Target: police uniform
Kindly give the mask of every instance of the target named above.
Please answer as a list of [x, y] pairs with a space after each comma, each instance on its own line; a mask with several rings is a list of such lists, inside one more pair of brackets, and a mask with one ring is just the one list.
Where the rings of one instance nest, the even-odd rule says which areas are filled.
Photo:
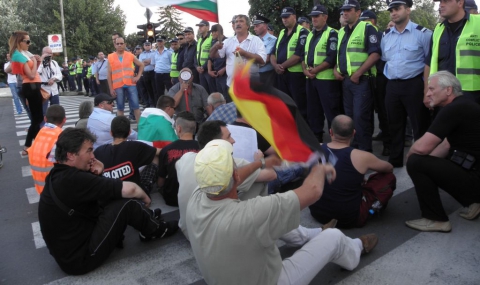
[[[268, 63], [260, 67], [259, 71], [260, 81], [265, 84], [272, 86], [276, 86], [276, 74], [272, 65], [269, 61]], [[271, 55], [273, 47], [274, 47], [277, 39], [276, 37], [267, 32], [266, 32], [264, 36], [256, 35], [261, 38], [264, 44], [266, 53], [267, 53], [267, 59]], [[256, 15], [254, 22], [253, 20], [253, 25], [266, 24], [270, 23], [269, 19], [260, 15]]]
[[[333, 72], [333, 68], [336, 62], [336, 54], [338, 39], [338, 32], [326, 24], [321, 30], [317, 30], [313, 27], [307, 38], [305, 47], [304, 68], [310, 70], [325, 63], [328, 64], [325, 69], [317, 73], [314, 79], [306, 78], [307, 106], [307, 116], [309, 125], [317, 138], [321, 143], [323, 140], [323, 133], [325, 116], [327, 119], [329, 129], [334, 117], [340, 114], [340, 84], [335, 78]], [[327, 9], [321, 5], [315, 5], [308, 16], [315, 16], [327, 14]]]
[[[178, 79], [180, 71], [181, 70], [177, 69], [177, 64], [179, 52], [179, 49], [176, 50], [178, 51], [174, 51], [172, 48], [171, 68], [170, 75], [172, 82], [173, 86], [174, 85], [179, 82], [179, 79]], [[173, 43], [175, 42], [178, 43], [178, 39], [176, 38], [173, 39], [168, 42]]]
[[[399, 32], [395, 26], [385, 31], [381, 44], [382, 52], [382, 59], [386, 62], [384, 70], [384, 74], [388, 80], [387, 83], [385, 103], [388, 119], [390, 132], [392, 140], [389, 161], [394, 166], [399, 167], [403, 167], [406, 118], [408, 114], [411, 123], [415, 140], [418, 140], [427, 131], [430, 119], [428, 110], [423, 103], [424, 93], [424, 84], [423, 80], [424, 62], [428, 54], [432, 32], [425, 28], [409, 20], [403, 31]], [[403, 5], [410, 7], [412, 6], [412, 0], [395, 0], [389, 3], [388, 10]]]
[[71, 62], [68, 66], [69, 73], [68, 80], [69, 87], [70, 91], [76, 91], [76, 84], [75, 80], [76, 72], [76, 63], [75, 65], [76, 58], [72, 58], [71, 61]]
[[[206, 90], [208, 94], [210, 94], [217, 91], [215, 79], [211, 77], [208, 73], [208, 69], [207, 64], [208, 64], [209, 52], [212, 45], [212, 40], [213, 40], [210, 30], [205, 37], [200, 36], [197, 43], [196, 54], [195, 58], [194, 63], [195, 68], [199, 67], [203, 68], [204, 72], [199, 74], [200, 85], [202, 85]], [[209, 26], [209, 22], [203, 20], [195, 26]]]
[[[272, 55], [278, 64], [282, 64], [292, 56], [295, 55], [301, 59], [295, 64], [285, 69], [284, 74], [277, 74], [277, 88], [293, 98], [303, 118], [307, 121], [306, 81], [301, 64], [301, 61], [304, 56], [306, 39], [308, 35], [309, 31], [301, 26], [296, 22], [290, 35], [287, 28], [281, 30], [274, 47], [272, 51]], [[282, 10], [281, 17], [288, 17], [291, 15], [295, 15], [295, 11], [292, 7], [287, 7]]]
[[[151, 49], [148, 51], [145, 50], [140, 54], [139, 59], [142, 63], [146, 59], [150, 59], [150, 64], [145, 65], [142, 77], [143, 79], [143, 84], [146, 90], [146, 94], [145, 99], [148, 98], [145, 103], [146, 103], [147, 107], [156, 107], [155, 96], [155, 74], [154, 70], [155, 66], [155, 55], [156, 51]], [[147, 40], [143, 45], [152, 45]]]
[[460, 20], [459, 24], [454, 26], [446, 20], [438, 24], [433, 33], [429, 56], [425, 62], [430, 68], [430, 75], [442, 70], [446, 70], [457, 76], [462, 86], [462, 94], [480, 103], [480, 31], [480, 17], [477, 15], [471, 15], [465, 11], [464, 17]]
[[[340, 30], [338, 35], [339, 41], [337, 57], [337, 72], [341, 74], [344, 78], [342, 83], [343, 91], [343, 101], [345, 113], [353, 119], [356, 132], [353, 145], [361, 150], [372, 151], [373, 115], [373, 98], [370, 79], [368, 78], [376, 75], [376, 68], [374, 64], [369, 70], [359, 77], [359, 84], [352, 82], [350, 78], [365, 62], [373, 53], [381, 54], [376, 28], [370, 24], [359, 20], [351, 28], [348, 24]], [[360, 9], [359, 3], [355, 0], [346, 0], [340, 10]]]

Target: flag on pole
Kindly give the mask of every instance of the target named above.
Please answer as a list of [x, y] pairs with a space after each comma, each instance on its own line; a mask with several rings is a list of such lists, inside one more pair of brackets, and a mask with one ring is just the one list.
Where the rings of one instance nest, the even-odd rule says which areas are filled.
[[144, 7], [161, 6], [172, 6], [179, 10], [190, 14], [200, 19], [212, 22], [218, 23], [218, 15], [217, 0], [138, 0], [139, 4]]
[[174, 141], [176, 141], [178, 138], [173, 127], [173, 121], [168, 114], [167, 114], [162, 110], [155, 108], [146, 108], [142, 113], [138, 125], [138, 140], [142, 140], [150, 142], [153, 142], [153, 146], [157, 148], [162, 148]]
[[270, 86], [267, 86], [259, 82], [251, 82], [249, 69], [253, 61], [249, 61], [245, 66], [238, 67], [235, 73], [229, 92], [236, 106], [240, 111], [242, 115], [254, 129], [258, 131], [273, 147], [282, 159], [293, 162], [312, 162], [314, 152], [323, 153], [319, 143], [307, 124], [302, 117], [293, 99], [281, 91]]

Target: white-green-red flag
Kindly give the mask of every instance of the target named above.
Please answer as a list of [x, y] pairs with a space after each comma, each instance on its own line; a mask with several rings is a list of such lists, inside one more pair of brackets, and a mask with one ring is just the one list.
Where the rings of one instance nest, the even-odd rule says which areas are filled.
[[218, 23], [218, 15], [217, 0], [138, 0], [139, 4], [144, 7], [163, 6], [172, 6], [179, 10], [190, 14], [200, 19], [212, 22]]

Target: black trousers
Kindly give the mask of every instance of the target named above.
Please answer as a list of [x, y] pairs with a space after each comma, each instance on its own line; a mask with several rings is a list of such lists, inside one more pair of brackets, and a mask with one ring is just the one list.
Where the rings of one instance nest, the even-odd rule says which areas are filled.
[[100, 93], [104, 93], [110, 95], [109, 85], [108, 84], [108, 80], [106, 79], [104, 80], [99, 80], [100, 84]]
[[106, 205], [99, 217], [95, 227], [91, 235], [90, 241], [86, 246], [88, 247], [87, 251], [82, 248], [78, 249], [86, 253], [82, 263], [78, 265], [72, 266], [68, 264], [59, 264], [63, 271], [69, 274], [76, 275], [88, 273], [101, 265], [109, 256], [113, 251], [118, 243], [122, 240], [124, 232], [128, 224], [144, 234], [153, 234], [159, 227], [159, 222], [154, 218], [152, 210], [145, 208], [141, 202], [135, 199], [123, 199], [113, 201]]
[[272, 69], [272, 70], [264, 72], [260, 72], [259, 74], [260, 78], [260, 82], [268, 86], [271, 86], [276, 88], [276, 73], [274, 69]]
[[448, 217], [445, 212], [439, 194], [439, 188], [444, 190], [460, 203], [464, 208], [474, 203], [480, 203], [480, 170], [467, 170], [447, 159], [430, 156], [425, 156], [413, 154], [409, 158], [406, 165], [407, 171], [413, 182], [419, 203], [423, 218], [425, 218], [436, 221], [448, 221]]
[[278, 89], [289, 95], [289, 96], [293, 98], [302, 116], [307, 123], [307, 107], [306, 84], [306, 78], [303, 72], [290, 72], [287, 70], [282, 74], [277, 74], [277, 83]]
[[31, 124], [28, 130], [25, 142], [25, 147], [30, 147], [33, 141], [38, 133], [40, 129], [40, 125], [44, 119], [43, 113], [43, 109], [42, 96], [40, 91], [41, 83], [23, 83], [22, 86], [22, 91], [23, 95], [27, 101], [30, 111]]
[[154, 104], [155, 107], [159, 97], [165, 94], [165, 92], [169, 90], [172, 86], [170, 75], [170, 73], [155, 73], [155, 82], [156, 90]]
[[389, 125], [391, 140], [391, 153], [389, 162], [403, 164], [406, 119], [407, 115], [410, 119], [415, 140], [418, 140], [428, 129], [430, 122], [429, 112], [423, 103], [424, 91], [424, 85], [422, 75], [406, 80], [388, 80], [387, 85], [385, 101]]
[[212, 78], [208, 73], [208, 71], [204, 71], [203, 73], [199, 74], [200, 85], [206, 89], [208, 95], [215, 92], [219, 92], [217, 90], [215, 79], [216, 78]]
[[85, 77], [83, 79], [83, 84], [84, 88], [87, 93], [87, 96], [90, 92], [90, 79]]
[[72, 91], [76, 90], [75, 77], [75, 75], [70, 75], [69, 74], [68, 79], [69, 90]]
[[142, 77], [143, 79], [146, 93], [147, 93], [145, 97], [149, 100], [146, 102], [148, 107], [156, 107], [156, 103], [157, 103], [155, 99], [156, 95], [155, 73], [153, 70], [151, 71], [144, 72]]
[[329, 129], [333, 118], [340, 114], [340, 102], [341, 98], [340, 93], [340, 82], [336, 80], [321, 80], [314, 78], [316, 79], [306, 79], [307, 103], [307, 110], [308, 122], [312, 131], [313, 131], [315, 135], [320, 135], [324, 133], [324, 123], [326, 117], [327, 119]]
[[79, 91], [82, 91], [82, 87], [83, 77], [82, 78], [81, 74], [77, 74], [75, 78], [76, 78], [76, 83]]
[[377, 73], [376, 78], [376, 87], [374, 102], [374, 108], [377, 113], [379, 124], [379, 128], [381, 131], [384, 138], [383, 140], [384, 146], [387, 145], [388, 147], [391, 143], [390, 133], [389, 129], [387, 113], [385, 103], [386, 91], [386, 87], [388, 80], [383, 73]]

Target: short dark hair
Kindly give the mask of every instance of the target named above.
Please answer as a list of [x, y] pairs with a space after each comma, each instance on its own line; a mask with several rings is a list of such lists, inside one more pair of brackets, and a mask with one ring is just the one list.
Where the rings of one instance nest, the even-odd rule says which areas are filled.
[[96, 139], [93, 134], [92, 134], [86, 129], [82, 129], [70, 127], [61, 132], [56, 143], [55, 157], [58, 162], [67, 162], [67, 153], [78, 153], [80, 150], [84, 142], [89, 141], [93, 143], [97, 140]]
[[60, 105], [56, 104], [55, 105], [51, 105], [47, 110], [45, 116], [47, 120], [47, 122], [53, 124], [58, 125], [62, 123], [65, 118], [66, 117], [64, 108]]
[[354, 124], [353, 120], [349, 117], [344, 115], [338, 115], [332, 120], [331, 127], [333, 134], [343, 138], [350, 138], [353, 136], [354, 130]]
[[121, 37], [123, 38], [124, 37], [120, 34], [121, 33], [115, 32], [111, 34], [113, 35], [112, 36], [118, 35], [116, 36]]
[[225, 122], [218, 120], [210, 120], [212, 121], [207, 121], [202, 124], [197, 134], [197, 140], [199, 144], [201, 149], [203, 149], [207, 143], [215, 139], [221, 139], [222, 137], [222, 132], [221, 127], [225, 127], [227, 126]]
[[169, 107], [175, 106], [175, 101], [172, 97], [164, 95], [160, 96], [157, 102], [156, 108], [163, 110]]
[[113, 138], [119, 138], [124, 139], [128, 137], [129, 136], [131, 127], [130, 122], [128, 118], [124, 116], [117, 116], [112, 120], [111, 125], [111, 130]]
[[190, 133], [194, 134], [196, 129], [196, 120], [194, 114], [188, 111], [183, 111], [179, 113], [178, 112], [176, 119], [175, 124], [182, 127], [182, 128], [186, 133]]

